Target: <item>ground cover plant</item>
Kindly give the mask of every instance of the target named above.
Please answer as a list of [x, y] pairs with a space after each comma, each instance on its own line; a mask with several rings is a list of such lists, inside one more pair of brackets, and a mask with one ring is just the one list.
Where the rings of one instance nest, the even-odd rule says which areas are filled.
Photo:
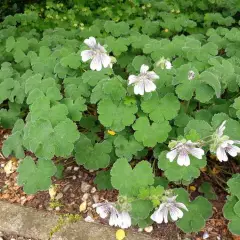
[[[97, 203], [94, 207], [101, 218], [109, 217], [109, 225], [125, 228], [135, 225], [141, 227], [150, 226], [154, 221], [158, 224], [176, 221], [176, 225], [185, 232], [199, 232], [212, 214], [212, 207], [209, 200], [215, 197], [208, 182], [201, 186], [202, 195], [190, 199], [187, 187], [203, 173], [210, 174], [208, 170], [213, 162], [221, 170], [230, 162], [238, 163], [238, 158], [240, 139], [240, 97], [239, 93], [240, 79], [240, 54], [239, 1], [120, 1], [114, 5], [112, 1], [104, 1], [100, 4], [94, 1], [65, 3], [51, 2], [27, 6], [24, 13], [6, 17], [0, 26], [1, 51], [0, 90], [0, 124], [6, 128], [12, 128], [12, 133], [4, 143], [2, 150], [4, 156], [14, 155], [19, 159], [18, 182], [29, 195], [50, 188], [52, 176], [61, 175], [62, 166], [61, 159], [73, 156], [77, 164], [83, 165], [85, 169], [99, 171], [94, 181], [101, 189], [113, 188], [119, 191], [118, 201]], [[234, 171], [224, 177], [229, 195], [223, 210], [224, 215], [229, 221], [229, 230], [234, 234], [240, 234], [240, 174]]]

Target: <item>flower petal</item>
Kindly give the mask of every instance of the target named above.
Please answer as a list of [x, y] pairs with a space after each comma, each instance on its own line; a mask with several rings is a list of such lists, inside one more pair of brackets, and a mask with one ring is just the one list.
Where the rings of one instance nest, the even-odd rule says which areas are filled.
[[190, 159], [187, 153], [186, 153], [182, 151], [182, 153], [181, 151], [178, 157], [177, 162], [180, 166], [189, 166], [190, 164]]
[[101, 55], [101, 60], [102, 64], [104, 67], [105, 68], [109, 67], [111, 62], [111, 58], [106, 54], [101, 54], [100, 57]]
[[82, 61], [85, 62], [92, 58], [94, 54], [95, 53], [91, 50], [85, 50], [81, 52]]
[[223, 121], [222, 123], [217, 130], [217, 133], [220, 138], [222, 136], [224, 131], [226, 127], [225, 128], [226, 121], [227, 120]]
[[228, 157], [225, 151], [225, 149], [220, 146], [220, 147], [217, 148], [216, 155], [218, 159], [218, 160], [222, 162], [223, 161], [228, 161]]
[[131, 218], [128, 212], [123, 212], [119, 214], [118, 217], [118, 226], [121, 228], [126, 229], [124, 228], [129, 228], [131, 225]]
[[159, 77], [154, 71], [150, 71], [146, 73], [147, 78], [149, 79], [156, 80], [154, 79], [159, 79]]
[[118, 211], [116, 209], [112, 209], [109, 220], [109, 225], [112, 226], [116, 226], [117, 227], [119, 223], [118, 215], [119, 215]]
[[146, 80], [145, 83], [145, 92], [151, 92], [156, 90], [156, 86], [152, 81]]
[[232, 157], [236, 157], [238, 154], [239, 152], [240, 154], [240, 148], [236, 146], [233, 145], [227, 149], [227, 151]]
[[166, 156], [170, 161], [171, 162], [175, 159], [178, 153], [177, 149], [175, 149], [171, 151], [166, 154]]
[[84, 43], [90, 48], [94, 48], [96, 45], [96, 39], [93, 37], [89, 37], [89, 38], [84, 40]]
[[151, 217], [150, 218], [157, 223], [160, 224], [163, 222], [163, 211], [162, 211], [158, 209], [151, 215]]
[[165, 224], [166, 223], [168, 223], [168, 208], [166, 207], [162, 210], [163, 212], [163, 216]]
[[144, 95], [144, 83], [142, 82], [138, 82], [134, 87], [134, 92], [137, 96], [137, 94]]
[[137, 77], [139, 76], [131, 75], [128, 77], [128, 81], [129, 79], [128, 85], [130, 85], [134, 83], [138, 82], [139, 78]]
[[95, 55], [92, 60], [90, 66], [91, 70], [95, 70], [100, 71], [102, 68], [101, 58], [99, 54], [97, 55]]
[[180, 202], [177, 202], [175, 203], [176, 207], [181, 208], [187, 211], [188, 211], [188, 210], [185, 204], [184, 204]]
[[94, 207], [92, 208], [96, 208], [96, 211], [102, 219], [105, 219], [108, 215], [110, 212], [112, 206], [110, 204], [106, 203], [99, 203], [91, 205]]
[[171, 69], [172, 67], [172, 65], [170, 61], [166, 60], [165, 63], [165, 68], [167, 69]]
[[174, 206], [171, 206], [169, 211], [170, 213], [170, 215], [173, 221], [176, 221], [178, 218], [182, 218], [183, 216], [183, 212], [179, 209], [173, 205]]
[[187, 151], [190, 153], [195, 157], [199, 159], [202, 159], [202, 157], [204, 154], [204, 150], [200, 148], [191, 148]]
[[143, 64], [140, 69], [140, 73], [143, 74], [147, 73], [147, 72], [149, 68], [147, 65]]

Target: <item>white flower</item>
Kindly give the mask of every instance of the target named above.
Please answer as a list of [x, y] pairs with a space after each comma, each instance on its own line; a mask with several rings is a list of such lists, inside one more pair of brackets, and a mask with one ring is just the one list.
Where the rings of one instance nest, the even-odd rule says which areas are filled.
[[165, 64], [165, 68], [169, 70], [170, 69], [172, 68], [172, 65], [170, 61], [166, 60], [165, 59], [165, 63], [163, 64]]
[[117, 209], [114, 203], [106, 202], [104, 203], [99, 203], [93, 204], [93, 207], [96, 208], [96, 212], [100, 215], [100, 217], [104, 219], [109, 215], [110, 215], [109, 221], [109, 225], [112, 226], [114, 226], [122, 228], [129, 228], [131, 225], [131, 218], [128, 212], [124, 211], [121, 212], [117, 210]]
[[132, 75], [130, 75], [128, 79], [129, 81], [128, 85], [134, 84], [134, 93], [137, 94], [144, 95], [144, 92], [151, 92], [156, 90], [156, 86], [153, 82], [153, 80], [158, 79], [159, 79], [159, 77], [156, 73], [152, 71], [148, 71], [149, 67], [148, 66], [143, 64], [140, 69], [140, 73], [138, 76]]
[[223, 141], [218, 147], [216, 151], [216, 155], [218, 159], [220, 162], [224, 161], [228, 161], [228, 158], [227, 153], [233, 157], [236, 157], [240, 152], [240, 148], [232, 144], [236, 143], [238, 144], [240, 143], [239, 141], [227, 140], [225, 141]]
[[191, 70], [188, 72], [188, 80], [193, 80], [195, 77], [195, 72]]
[[173, 67], [172, 66], [171, 62], [163, 57], [156, 63], [156, 66], [160, 66], [162, 70], [163, 69], [167, 69], [169, 70]]
[[165, 201], [164, 202], [160, 204], [159, 208], [151, 215], [151, 219], [159, 224], [163, 222], [168, 223], [168, 214], [170, 214], [172, 220], [175, 221], [183, 217], [183, 212], [180, 208], [184, 209], [184, 210], [188, 211], [187, 207], [182, 203], [176, 201], [177, 196], [172, 196], [174, 197], [167, 197]]
[[197, 143], [193, 143], [193, 142], [189, 140], [185, 142], [179, 142], [174, 146], [170, 152], [168, 152], [166, 156], [170, 161], [171, 163], [178, 155], [177, 162], [180, 166], [188, 166], [190, 165], [190, 161], [189, 154], [199, 159], [202, 159], [202, 157], [204, 154], [204, 150], [200, 148], [196, 148]]
[[106, 68], [110, 66], [111, 66], [111, 58], [107, 53], [107, 52], [104, 47], [97, 43], [95, 38], [93, 37], [89, 37], [89, 39], [85, 39], [84, 42], [90, 49], [91, 50], [85, 50], [81, 52], [82, 61], [85, 62], [91, 59], [92, 59], [90, 66], [91, 69], [94, 70], [100, 71], [102, 68], [102, 67]]
[[234, 145], [235, 144], [240, 144], [240, 141], [232, 140], [230, 140], [228, 136], [224, 135], [223, 134], [226, 127], [225, 128], [226, 121], [224, 121], [219, 127], [216, 131], [215, 137], [215, 141], [212, 147], [211, 147], [216, 154], [217, 157], [220, 162], [224, 161], [228, 161], [228, 158], [227, 153], [233, 157], [236, 157], [240, 152], [240, 148]]

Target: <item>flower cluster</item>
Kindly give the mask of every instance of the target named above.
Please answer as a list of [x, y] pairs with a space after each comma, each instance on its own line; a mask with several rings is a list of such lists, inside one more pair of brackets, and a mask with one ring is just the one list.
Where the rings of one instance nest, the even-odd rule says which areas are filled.
[[176, 221], [184, 216], [183, 212], [181, 209], [188, 211], [187, 207], [182, 203], [176, 201], [177, 196], [167, 196], [163, 198], [163, 202], [162, 202], [157, 210], [151, 215], [151, 219], [157, 223], [160, 224], [164, 221], [166, 223], [168, 223], [169, 215], [170, 215], [172, 221]]
[[91, 50], [85, 50], [81, 52], [82, 61], [85, 62], [91, 59], [90, 69], [95, 70], [100, 71], [104, 66], [104, 68], [111, 67], [111, 58], [107, 53], [106, 49], [98, 43], [97, 43], [95, 38], [93, 37], [88, 38], [90, 39], [85, 39], [84, 42], [90, 49]]
[[[176, 221], [181, 218], [182, 218], [184, 214], [182, 210], [181, 209], [188, 211], [187, 207], [182, 203], [176, 201], [177, 196], [173, 196], [170, 191], [166, 191], [165, 196], [162, 197], [161, 202], [161, 203], [151, 216], [151, 219], [157, 223], [160, 224], [163, 222], [167, 224], [169, 220], [169, 216], [172, 221]], [[122, 206], [117, 203], [107, 202], [105, 202], [101, 203], [97, 203], [92, 206], [97, 209], [96, 210], [96, 211], [103, 220], [109, 216], [109, 225], [119, 227], [125, 229], [125, 228], [129, 228], [131, 225], [131, 217], [129, 213], [130, 208], [129, 211], [125, 210], [120, 211], [120, 210]]]
[[[81, 52], [82, 61], [85, 62], [89, 60], [91, 60], [90, 66], [91, 70], [95, 70], [99, 71], [103, 68], [112, 67], [112, 65], [115, 61], [115, 59], [111, 58], [107, 53], [106, 49], [98, 43], [97, 43], [95, 38], [93, 37], [88, 38], [90, 39], [85, 39], [84, 42], [90, 49], [91, 50], [85, 50]], [[129, 76], [128, 81], [129, 79], [128, 85], [133, 85], [134, 87], [134, 93], [137, 95], [144, 95], [145, 92], [152, 92], [156, 90], [156, 86], [153, 81], [159, 79], [159, 76], [153, 71], [148, 71], [150, 67], [144, 64], [143, 64], [140, 69], [140, 73], [138, 76], [132, 75]], [[163, 58], [161, 58], [159, 62], [158, 61], [157, 66], [159, 66], [163, 69], [171, 69], [172, 65], [170, 61]]]
[[131, 218], [128, 212], [126, 211], [122, 211], [118, 210], [117, 205], [116, 203], [106, 202], [102, 203], [99, 203], [93, 204], [93, 207], [96, 208], [96, 211], [102, 219], [104, 219], [110, 215], [109, 221], [109, 225], [119, 227], [125, 229], [123, 228], [127, 228], [131, 226]]
[[193, 155], [195, 157], [201, 160], [204, 154], [204, 150], [200, 148], [197, 148], [198, 143], [193, 143], [192, 141], [183, 139], [182, 141], [172, 141], [170, 144], [171, 147], [172, 145], [171, 151], [167, 153], [167, 158], [172, 162], [177, 156], [177, 163], [181, 166], [189, 166], [190, 164], [190, 160], [189, 155]]
[[240, 141], [234, 140], [230, 140], [228, 136], [224, 135], [224, 131], [226, 127], [226, 121], [224, 121], [217, 130], [213, 136], [213, 144], [210, 145], [210, 149], [214, 154], [215, 152], [218, 159], [220, 162], [224, 161], [228, 161], [228, 157], [227, 154], [228, 154], [233, 157], [236, 157], [240, 152], [240, 148], [234, 145], [235, 144], [240, 144]]
[[[169, 145], [171, 151], [168, 152], [166, 156], [170, 161], [171, 163], [177, 156], [177, 163], [181, 166], [189, 166], [190, 164], [190, 159], [189, 155], [191, 155], [201, 160], [204, 155], [204, 151], [202, 148], [196, 147], [202, 144], [206, 144], [206, 142], [202, 141], [197, 142], [193, 143], [192, 141], [183, 139], [184, 140], [178, 141], [171, 141]], [[234, 145], [235, 144], [240, 144], [240, 141], [236, 140], [230, 140], [228, 136], [223, 134], [226, 127], [226, 121], [224, 121], [219, 127], [216, 131], [211, 137], [210, 151], [216, 154], [217, 158], [220, 162], [224, 161], [228, 161], [228, 157], [227, 154], [228, 154], [233, 157], [236, 157], [240, 152], [240, 148]]]

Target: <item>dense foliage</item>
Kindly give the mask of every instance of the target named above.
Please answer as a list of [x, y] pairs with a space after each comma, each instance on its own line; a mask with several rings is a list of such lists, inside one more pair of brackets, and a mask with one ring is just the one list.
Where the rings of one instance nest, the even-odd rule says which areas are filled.
[[[4, 143], [2, 151], [5, 156], [13, 155], [20, 159], [18, 183], [24, 187], [24, 191], [29, 194], [48, 189], [51, 184], [51, 177], [62, 170], [61, 159], [74, 156], [77, 164], [91, 170], [99, 170], [95, 182], [100, 189], [119, 189], [119, 210], [130, 212], [133, 224], [137, 224], [141, 227], [151, 224], [154, 217], [150, 217], [154, 210], [170, 196], [177, 196], [177, 201], [183, 204], [188, 209], [178, 220], [171, 216], [179, 228], [186, 232], [198, 232], [212, 214], [211, 203], [202, 195], [190, 202], [188, 193], [182, 186], [187, 186], [200, 176], [201, 171], [207, 164], [207, 157], [215, 155], [217, 144], [216, 139], [226, 140], [231, 146], [240, 139], [240, 98], [239, 94], [240, 80], [240, 42], [239, 15], [240, 5], [238, 0], [210, 0], [122, 1], [103, 1], [100, 5], [92, 1], [72, 1], [68, 4], [49, 2], [38, 5], [28, 5], [24, 13], [6, 17], [0, 26], [1, 51], [0, 90], [0, 124], [6, 128], [13, 128], [12, 133]], [[229, 228], [234, 234], [239, 234], [240, 214], [239, 175], [235, 175], [228, 182], [230, 195], [224, 208], [224, 216], [230, 220]], [[85, 40], [91, 37], [96, 38], [111, 57], [111, 67], [105, 67], [99, 71], [92, 71], [92, 63], [83, 61], [81, 55], [88, 47]], [[142, 65], [147, 65], [160, 78], [155, 80], [156, 91], [146, 91], [143, 96], [134, 94], [137, 90], [127, 81], [130, 75], [138, 76]], [[204, 156], [198, 157], [190, 155], [189, 163], [179, 164], [179, 161], [169, 161], [169, 148], [173, 150], [187, 143], [195, 142], [205, 151]], [[224, 139], [218, 128], [225, 121]], [[33, 153], [36, 157], [25, 156], [26, 151]], [[168, 191], [168, 181], [172, 183], [173, 189]], [[165, 177], [159, 177], [161, 171]], [[228, 161], [235, 161], [232, 157]]]

